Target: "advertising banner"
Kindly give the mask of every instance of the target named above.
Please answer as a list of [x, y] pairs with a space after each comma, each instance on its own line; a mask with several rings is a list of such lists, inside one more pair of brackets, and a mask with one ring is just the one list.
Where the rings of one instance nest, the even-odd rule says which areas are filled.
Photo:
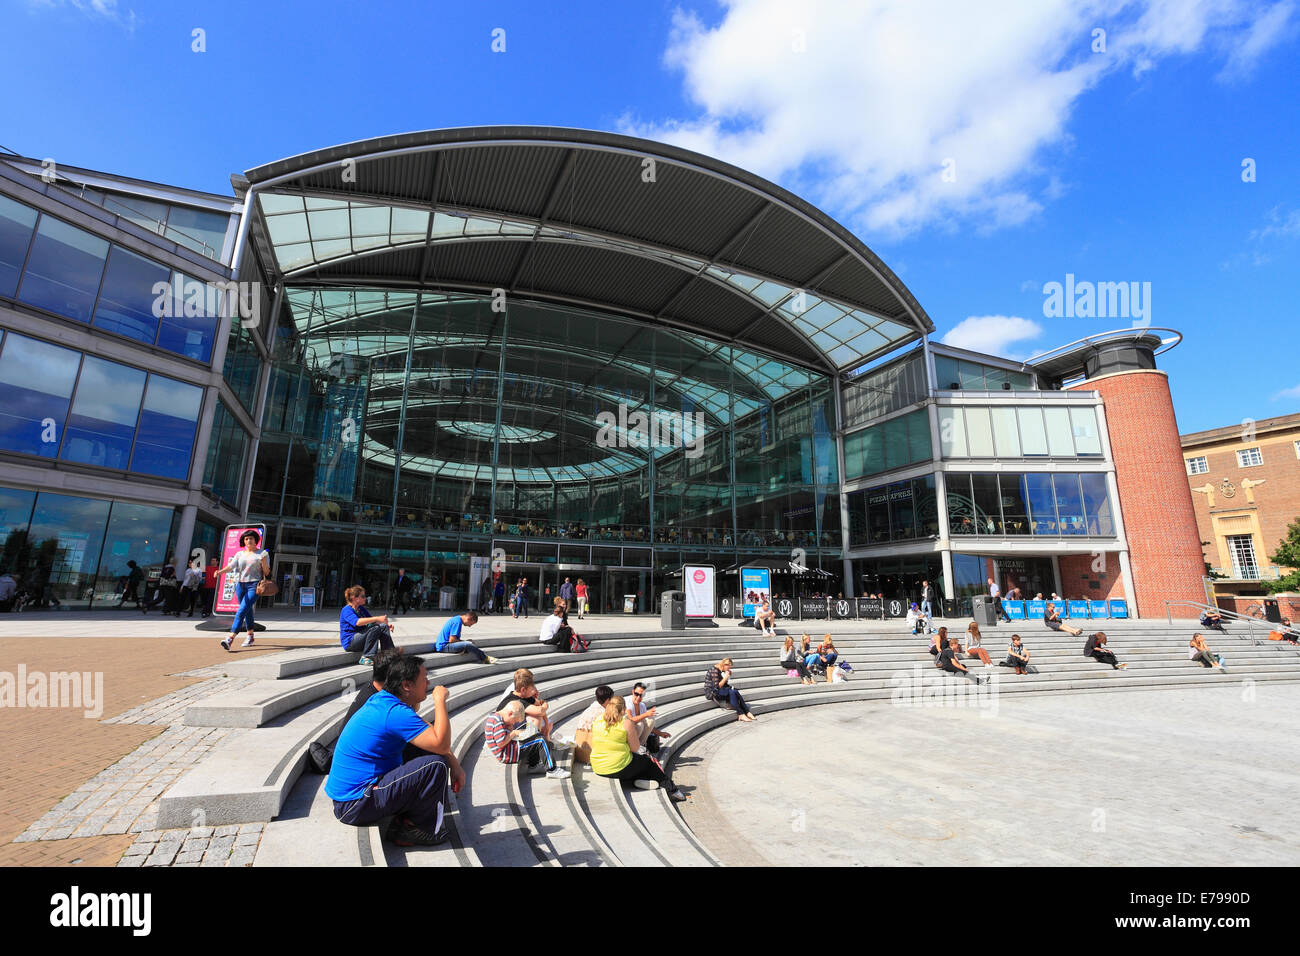
[[883, 600], [884, 610], [884, 617], [892, 619], [901, 618], [906, 616], [907, 609], [903, 600], [896, 598], [891, 598]]
[[800, 615], [801, 619], [823, 619], [827, 617], [827, 599], [823, 597], [805, 597], [799, 599]]
[[1108, 616], [1108, 610], [1107, 601], [1103, 600], [1089, 600], [1090, 614], [1093, 619], [1106, 619]]
[[777, 598], [771, 605], [779, 618], [793, 619], [795, 615], [795, 608], [794, 601], [789, 598]]
[[1026, 617], [1026, 602], [1022, 601], [1007, 601], [1003, 600], [1003, 606], [1004, 610], [1009, 618], [1013, 620], [1024, 620]]
[[1070, 600], [1067, 602], [1068, 608], [1068, 616], [1073, 619], [1085, 619], [1089, 617], [1088, 604], [1087, 600]]
[[1026, 615], [1029, 620], [1041, 620], [1045, 618], [1046, 614], [1046, 601], [1042, 600], [1034, 600], [1026, 602], [1027, 608]]
[[851, 599], [836, 599], [831, 601], [830, 608], [830, 616], [835, 619], [843, 620], [852, 618], [854, 610], [854, 601]]
[[736, 607], [738, 603], [736, 599], [728, 595], [724, 595], [719, 598], [719, 616], [725, 618], [731, 618], [735, 616]]
[[714, 616], [715, 600], [715, 568], [710, 565], [684, 565], [683, 576], [685, 596], [685, 615], [688, 619], [695, 618], [705, 618], [710, 619]]
[[857, 598], [857, 617], [861, 619], [874, 619], [878, 620], [883, 618], [883, 605], [881, 599], [875, 598]]
[[486, 556], [471, 556], [469, 568], [468, 604], [470, 609], [482, 610], [481, 601], [484, 582], [491, 578], [491, 558]]
[[1109, 616], [1113, 619], [1124, 619], [1128, 617], [1128, 613], [1126, 600], [1122, 599], [1111, 599], [1108, 603]]
[[766, 597], [770, 602], [770, 568], [742, 568], [740, 573], [742, 612], [744, 617], [752, 617], [755, 613], [757, 605]]
[[[234, 615], [238, 610], [239, 602], [236, 596], [237, 575], [228, 573], [217, 576], [213, 607], [214, 614]], [[265, 548], [265, 526], [260, 524], [255, 525], [233, 525], [226, 528], [221, 540], [221, 550], [219, 567], [226, 567], [237, 552], [241, 550], [240, 536], [249, 530], [257, 531]]]

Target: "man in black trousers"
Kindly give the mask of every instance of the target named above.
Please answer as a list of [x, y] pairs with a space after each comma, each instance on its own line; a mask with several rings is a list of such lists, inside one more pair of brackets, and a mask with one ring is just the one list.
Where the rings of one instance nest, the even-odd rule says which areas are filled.
[[410, 595], [414, 585], [410, 577], [406, 575], [404, 568], [399, 568], [398, 575], [393, 589], [394, 599], [393, 612], [409, 613], [410, 607]]

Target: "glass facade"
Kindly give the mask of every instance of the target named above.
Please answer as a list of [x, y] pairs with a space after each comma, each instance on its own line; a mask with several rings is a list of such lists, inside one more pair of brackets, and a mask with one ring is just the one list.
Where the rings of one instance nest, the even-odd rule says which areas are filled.
[[34, 607], [64, 606], [82, 608], [115, 602], [121, 594], [128, 570], [126, 560], [133, 559], [144, 569], [163, 564], [167, 556], [165, 552], [174, 516], [173, 509], [0, 487], [0, 533], [3, 537], [3, 554], [0, 558], [0, 573], [11, 573]]
[[[833, 395], [828, 377], [723, 343], [588, 311], [519, 300], [497, 313], [488, 297], [374, 291], [289, 290], [285, 296], [293, 319], [277, 335], [250, 510], [271, 519], [321, 521], [340, 529], [339, 552], [348, 552], [353, 527], [390, 528], [357, 560], [368, 569], [389, 566], [387, 536], [410, 540], [411, 549], [484, 554], [500, 546], [511, 564], [635, 569], [643, 610], [649, 610], [650, 578], [679, 568], [684, 546], [728, 567], [742, 548], [756, 549], [783, 566], [797, 547], [812, 555], [838, 556], [840, 543]], [[599, 582], [610, 595], [625, 585], [602, 575]], [[319, 545], [333, 549], [333, 531]]]
[[899, 481], [851, 492], [847, 495], [850, 526], [850, 547], [857, 547], [916, 538], [938, 537], [939, 523], [934, 474]]
[[945, 459], [1085, 458], [1101, 458], [1103, 453], [1096, 410], [1093, 406], [1002, 406], [942, 406], [938, 408], [941, 455]]
[[929, 416], [926, 409], [921, 409], [847, 435], [844, 439], [845, 479], [851, 480], [925, 461], [932, 460], [932, 449]]
[[93, 325], [97, 329], [160, 348], [199, 362], [209, 362], [218, 318], [203, 283], [81, 229], [5, 197], [0, 197], [0, 295], [66, 318]]
[[1024, 473], [968, 474], [946, 473], [947, 505], [951, 535], [1031, 535], [1112, 537], [1116, 533], [1105, 473]]
[[9, 332], [0, 344], [0, 449], [113, 469], [184, 480], [188, 475], [203, 390], [195, 386]]
[[936, 376], [935, 387], [939, 390], [994, 391], [1008, 390], [1003, 386], [1008, 386], [1013, 390], [1028, 390], [1034, 387], [1033, 375], [1025, 372], [1009, 370], [964, 359], [958, 359], [936, 353], [934, 357]]

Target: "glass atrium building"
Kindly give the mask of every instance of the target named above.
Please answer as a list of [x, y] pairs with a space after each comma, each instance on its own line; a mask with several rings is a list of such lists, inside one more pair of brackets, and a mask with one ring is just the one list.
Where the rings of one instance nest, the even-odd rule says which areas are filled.
[[[954, 601], [982, 590], [985, 577], [1022, 581], [1029, 591], [1134, 593], [1103, 401], [1096, 391], [1067, 387], [1087, 369], [1053, 355], [1024, 364], [930, 343], [933, 324], [903, 283], [854, 235], [796, 196], [745, 171], [683, 149], [611, 134], [540, 127], [486, 127], [390, 136], [297, 156], [232, 176], [233, 196], [202, 193], [11, 156], [0, 161], [0, 565], [47, 606], [115, 606], [129, 559], [154, 567], [173, 554], [214, 553], [220, 528], [243, 519], [264, 523], [287, 603], [298, 585], [315, 585], [321, 605], [336, 607], [354, 582], [383, 602], [399, 566], [467, 607], [470, 558], [494, 556], [544, 598], [567, 576], [590, 584], [594, 610], [622, 611], [626, 594], [648, 612], [684, 562], [776, 568], [775, 591], [805, 589], [790, 564], [832, 572], [824, 591], [914, 598], [924, 577]], [[1123, 336], [1138, 363], [1168, 344], [1155, 335]], [[1099, 553], [1117, 559], [1101, 573], [1084, 568]]]

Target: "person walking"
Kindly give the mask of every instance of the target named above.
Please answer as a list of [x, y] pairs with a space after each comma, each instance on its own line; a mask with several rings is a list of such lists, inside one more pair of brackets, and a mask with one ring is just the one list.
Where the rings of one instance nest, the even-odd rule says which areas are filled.
[[528, 618], [528, 592], [527, 577], [520, 578], [514, 593], [514, 605], [513, 614], [515, 619], [519, 618], [521, 611], [524, 618]]
[[1010, 623], [1010, 619], [1005, 610], [1002, 603], [1000, 588], [992, 578], [989, 578], [987, 582], [989, 586], [989, 593], [994, 605], [995, 612], [1000, 620]]
[[203, 603], [202, 618], [206, 618], [210, 616], [213, 610], [216, 588], [216, 580], [218, 576], [218, 561], [217, 557], [211, 557], [203, 573], [202, 598]]
[[578, 604], [578, 619], [582, 621], [589, 610], [588, 602], [589, 594], [588, 587], [583, 578], [579, 578], [576, 584], [575, 591], [576, 597]]
[[560, 587], [558, 597], [565, 601], [567, 608], [574, 608], [576, 600], [576, 588], [571, 582], [570, 578], [566, 577]]
[[138, 610], [145, 611], [139, 592], [144, 576], [137, 563], [133, 560], [127, 560], [127, 566], [129, 570], [124, 590], [118, 606], [120, 609], [128, 599], [134, 601]]
[[934, 592], [928, 580], [922, 580], [920, 609], [927, 619], [933, 618], [932, 603], [934, 599]]
[[404, 568], [399, 568], [397, 577], [393, 586], [393, 612], [410, 613], [411, 595], [415, 583], [406, 573]]
[[239, 607], [232, 623], [230, 634], [220, 642], [225, 650], [231, 651], [233, 640], [242, 627], [247, 630], [247, 636], [241, 646], [248, 647], [254, 645], [254, 608], [257, 598], [257, 585], [270, 575], [269, 553], [261, 547], [261, 535], [255, 530], [249, 529], [240, 536], [242, 550], [234, 554], [226, 566], [218, 570], [217, 575], [232, 573], [236, 575], [236, 597], [239, 602]]
[[181, 609], [188, 611], [188, 617], [193, 618], [195, 607], [200, 602], [200, 595], [204, 580], [204, 572], [196, 562], [191, 562], [187, 568], [181, 586]]

